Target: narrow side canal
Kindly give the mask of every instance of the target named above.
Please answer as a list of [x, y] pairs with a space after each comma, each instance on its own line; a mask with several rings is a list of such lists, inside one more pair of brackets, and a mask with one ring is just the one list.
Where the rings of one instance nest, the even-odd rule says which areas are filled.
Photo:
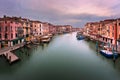
[[21, 59], [22, 60], [12, 65], [9, 65], [6, 60], [2, 57], [0, 57], [0, 80], [120, 80], [120, 58], [118, 58], [114, 64], [113, 60], [107, 59], [105, 57], [98, 53], [96, 53], [95, 47], [95, 43], [82, 40], [80, 41], [79, 42], [76, 38], [76, 33], [69, 33], [71, 34], [59, 35], [54, 37], [52, 41], [48, 44], [41, 45], [36, 47], [34, 45], [32, 49], [29, 49], [23, 48], [16, 51], [16, 55], [20, 57]]

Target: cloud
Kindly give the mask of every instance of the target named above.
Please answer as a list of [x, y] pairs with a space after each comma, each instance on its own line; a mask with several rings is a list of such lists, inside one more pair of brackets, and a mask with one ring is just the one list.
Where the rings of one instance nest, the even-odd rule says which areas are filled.
[[[39, 12], [37, 11], [47, 12], [49, 10], [56, 10], [60, 12], [62, 13], [60, 14], [78, 14], [87, 13], [95, 15], [104, 16], [109, 16], [113, 15], [113, 14], [110, 8], [108, 7], [112, 7], [110, 6], [115, 5], [118, 0], [110, 0], [112, 1], [104, 0], [100, 1], [102, 0], [91, 0], [93, 1], [89, 0], [74, 0], [76, 1], [70, 0], [28, 0], [30, 1], [26, 0], [22, 0], [20, 1], [22, 5], [26, 7], [28, 9], [29, 9]], [[31, 6], [28, 6], [29, 5]]]
[[119, 0], [109, 0], [111, 1], [105, 0], [71, 0], [0, 0], [0, 15], [4, 15], [4, 14], [12, 16], [19, 16], [26, 17], [32, 19], [36, 19], [38, 20], [50, 22], [56, 24], [70, 24], [74, 26], [84, 26], [84, 25], [86, 22], [95, 21], [103, 20], [107, 18], [114, 18], [119, 17], [120, 11], [119, 12], [120, 6], [119, 8], [120, 2]]

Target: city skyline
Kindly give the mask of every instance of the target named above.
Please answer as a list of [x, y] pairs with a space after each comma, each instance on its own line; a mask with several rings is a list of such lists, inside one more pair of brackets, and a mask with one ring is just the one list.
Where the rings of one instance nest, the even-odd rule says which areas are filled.
[[53, 0], [0, 0], [0, 17], [4, 16], [2, 15], [15, 16], [19, 16], [28, 18], [42, 21], [47, 22], [49, 22], [55, 24], [63, 24], [61, 25], [67, 24], [71, 25], [75, 27], [84, 27], [84, 26], [87, 22], [96, 21], [107, 19], [115, 18], [119, 18], [119, 16], [120, 10], [119, 12], [120, 6], [119, 8], [120, 1], [118, 0], [112, 0], [108, 2], [108, 0], [92, 0], [92, 2], [89, 0], [75, 0], [77, 1], [69, 0], [59, 0], [61, 1]]

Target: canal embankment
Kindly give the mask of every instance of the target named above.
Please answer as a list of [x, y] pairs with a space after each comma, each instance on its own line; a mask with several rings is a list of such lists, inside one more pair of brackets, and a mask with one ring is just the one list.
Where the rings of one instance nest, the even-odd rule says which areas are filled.
[[[48, 43], [52, 40], [55, 35], [49, 34], [48, 35], [44, 35], [36, 38], [36, 40], [32, 40], [28, 42], [24, 42], [19, 44], [13, 45], [15, 46], [8, 47], [1, 49], [0, 50], [0, 56], [4, 56], [5, 58], [9, 63], [10, 64], [11, 64], [19, 60], [21, 59], [14, 53], [17, 49], [20, 49], [21, 52], [24, 53], [24, 51], [19, 48], [23, 48], [23, 47], [28, 49], [32, 49], [33, 47], [37, 47], [37, 46], [45, 44], [43, 43]], [[27, 54], [29, 54], [28, 51]], [[56, 36], [57, 36], [57, 35], [56, 34]]]

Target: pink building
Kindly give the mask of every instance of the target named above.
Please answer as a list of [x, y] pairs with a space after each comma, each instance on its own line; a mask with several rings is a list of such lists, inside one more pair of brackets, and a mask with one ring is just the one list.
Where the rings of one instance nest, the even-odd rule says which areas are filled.
[[46, 35], [49, 34], [49, 23], [45, 22], [41, 24], [41, 33], [42, 35]]
[[12, 46], [16, 44], [22, 43], [23, 41], [23, 30], [20, 20], [22, 18], [12, 17], [8, 17], [4, 16], [3, 18], [0, 18], [0, 40], [1, 48], [6, 47]]
[[50, 24], [49, 25], [49, 33], [54, 35], [55, 33], [56, 35], [56, 27], [54, 25]]
[[70, 25], [66, 25], [66, 32], [68, 32], [68, 33], [72, 31], [72, 26]]
[[31, 23], [29, 19], [24, 18], [22, 19], [21, 20], [23, 29], [24, 33], [23, 31], [25, 41], [30, 41], [30, 39], [31, 35], [30, 37], [31, 31], [30, 33], [31, 27]]
[[56, 30], [58, 34], [62, 34], [62, 33], [66, 32], [66, 27], [62, 25], [56, 25]]

